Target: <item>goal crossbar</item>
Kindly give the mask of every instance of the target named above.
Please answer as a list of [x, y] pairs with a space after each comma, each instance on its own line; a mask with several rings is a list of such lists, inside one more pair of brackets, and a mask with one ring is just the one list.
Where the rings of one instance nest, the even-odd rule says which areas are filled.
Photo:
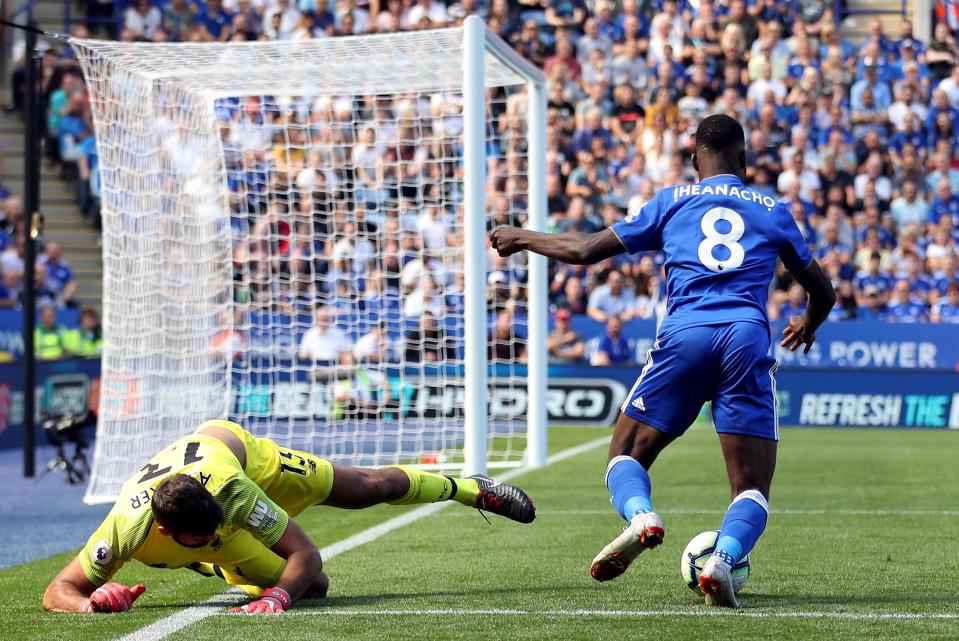
[[[411, 91], [435, 91], [462, 87], [465, 52], [462, 27], [426, 31], [352, 36], [298, 41], [264, 41], [233, 43], [130, 43], [85, 39], [72, 39], [70, 44], [80, 50], [81, 60], [95, 58], [111, 65], [117, 71], [125, 71], [152, 81], [174, 84], [184, 91], [211, 97], [256, 96], [268, 92], [284, 95], [395, 93]], [[485, 55], [485, 85], [491, 87], [528, 83], [543, 86], [543, 72], [523, 58], [483, 24]], [[429, 66], [425, 67], [416, 59], [429, 59]], [[336, 76], [326, 72], [336, 69]]]

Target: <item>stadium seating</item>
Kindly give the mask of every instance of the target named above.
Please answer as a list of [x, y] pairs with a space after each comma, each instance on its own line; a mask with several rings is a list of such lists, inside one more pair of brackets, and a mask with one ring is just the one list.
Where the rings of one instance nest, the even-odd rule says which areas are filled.
[[[227, 2], [174, 0], [170, 3], [122, 5], [119, 40], [190, 41], [324, 38], [361, 33], [434, 28], [457, 24], [474, 10], [521, 53], [543, 67], [549, 78], [548, 182], [551, 230], [595, 231], [628, 214], [635, 214], [658, 188], [695, 179], [690, 157], [697, 122], [708, 113], [723, 112], [739, 118], [747, 132], [749, 184], [786, 203], [841, 296], [831, 320], [882, 319], [892, 322], [959, 322], [959, 309], [949, 302], [946, 288], [959, 282], [956, 265], [959, 219], [959, 46], [949, 28], [940, 24], [931, 43], [914, 38], [908, 21], [898, 33], [885, 33], [874, 25], [863, 42], [855, 44], [841, 39], [832, 13], [800, 14], [793, 3], [701, 2], [696, 9], [682, 0], [566, 2], [545, 12], [531, 8], [537, 3], [485, 2], [379, 3], [383, 9], [374, 16], [363, 3], [301, 1], [284, 5]], [[48, 116], [51, 155], [75, 167], [81, 206], [97, 220], [97, 158], [82, 86], [69, 51], [61, 51]], [[584, 296], [571, 298], [564, 283], [567, 266], [551, 264], [551, 307], [571, 309], [575, 319], [583, 318], [583, 305], [614, 267], [622, 272], [635, 301], [634, 317], [651, 320], [663, 312], [663, 281], [659, 257], [626, 257], [575, 273]], [[234, 162], [228, 184], [255, 224], [259, 200], [269, 188], [270, 156], [251, 167]], [[803, 312], [805, 301], [782, 269], [775, 279], [768, 310], [772, 319]], [[370, 209], [398, 206], [402, 188], [395, 182], [359, 193]], [[370, 330], [346, 307], [336, 321], [354, 339]], [[239, 102], [218, 105], [224, 120], [245, 114]], [[596, 323], [576, 320], [587, 341], [603, 331]], [[371, 262], [354, 275], [361, 284], [368, 275]], [[447, 305], [455, 305], [442, 282], [438, 285]], [[417, 320], [404, 317], [398, 336]], [[333, 291], [319, 293], [335, 304]], [[240, 229], [235, 243], [246, 242]]]

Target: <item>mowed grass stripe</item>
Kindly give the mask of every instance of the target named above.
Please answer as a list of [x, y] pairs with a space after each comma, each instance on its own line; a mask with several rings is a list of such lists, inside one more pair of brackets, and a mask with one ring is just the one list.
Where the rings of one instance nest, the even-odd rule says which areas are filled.
[[707, 609], [619, 610], [584, 609], [562, 610], [554, 609], [538, 611], [534, 610], [508, 609], [346, 609], [330, 608], [311, 610], [291, 610], [287, 615], [299, 617], [356, 616], [444, 617], [603, 617], [626, 618], [683, 617], [731, 617], [746, 618], [833, 619], [853, 621], [920, 620], [959, 620], [959, 613], [936, 612], [914, 613], [779, 610], [760, 610], [711, 608]]
[[[429, 638], [450, 641], [541, 641], [633, 638], [640, 625], [642, 637], [682, 640], [720, 639], [838, 641], [956, 641], [958, 556], [949, 553], [959, 542], [953, 511], [959, 510], [954, 485], [957, 431], [791, 429], [784, 430], [773, 493], [774, 516], [753, 556], [753, 573], [742, 597], [745, 612], [688, 615], [688, 610], [705, 610], [701, 600], [679, 580], [678, 561], [687, 539], [701, 531], [718, 527], [730, 499], [720, 447], [712, 430], [693, 430], [666, 450], [652, 470], [655, 503], [667, 516], [668, 540], [618, 581], [598, 584], [587, 575], [590, 558], [623, 527], [603, 486], [606, 453], [599, 447], [565, 463], [530, 473], [519, 482], [535, 499], [540, 518], [529, 527], [493, 519], [491, 528], [474, 511], [455, 508], [416, 522], [329, 562], [332, 587], [329, 599], [297, 603], [289, 617], [211, 616], [174, 634], [165, 641], [217, 641], [252, 638], [314, 641], [319, 637], [349, 641], [422, 641]], [[0, 571], [0, 590], [29, 597], [9, 601], [0, 617], [0, 641], [109, 641], [197, 603], [220, 596], [227, 587], [218, 580], [130, 563], [116, 577], [122, 583], [146, 582], [150, 590], [129, 613], [108, 616], [44, 614], [38, 602], [46, 584], [71, 556], [66, 554]], [[363, 511], [308, 509], [297, 519], [321, 549], [408, 511], [397, 506], [379, 506]], [[551, 450], [555, 452], [610, 434], [606, 429], [551, 429]], [[373, 610], [391, 612], [523, 610], [530, 615], [365, 615]], [[549, 611], [617, 613], [542, 616]], [[355, 610], [357, 615], [308, 616]], [[619, 614], [650, 612], [646, 618]]]
[[[770, 515], [803, 516], [919, 516], [942, 517], [959, 517], [959, 511], [951, 510], [940, 510], [880, 509], [873, 510], [839, 509], [780, 509], [770, 508]], [[566, 509], [544, 510], [537, 512], [537, 518], [546, 517], [576, 515], [611, 515], [611, 509]], [[657, 513], [665, 515], [674, 514], [707, 515], [723, 515], [726, 510], [722, 508], [690, 508], [660, 509], [656, 508]], [[461, 517], [470, 516], [460, 512], [449, 516]]]
[[[622, 526], [602, 485], [605, 456], [598, 449], [574, 461], [525, 476], [522, 484], [536, 500], [542, 519], [529, 528], [490, 528], [451, 510], [436, 519], [413, 524], [400, 538], [390, 537], [336, 561], [331, 569], [335, 590], [327, 602], [308, 602], [294, 610], [296, 623], [283, 625], [269, 621], [258, 624], [257, 633], [299, 636], [321, 629], [332, 638], [414, 640], [430, 637], [470, 641], [512, 638], [528, 640], [630, 638], [641, 624], [644, 636], [673, 639], [808, 639], [812, 641], [847, 639], [955, 639], [956, 618], [953, 558], [940, 552], [955, 539], [955, 519], [935, 514], [900, 516], [896, 526], [909, 538], [886, 536], [890, 516], [818, 514], [835, 511], [915, 511], [937, 513], [956, 506], [949, 482], [957, 434], [795, 430], [782, 451], [779, 483], [774, 492], [783, 508], [817, 513], [772, 519], [753, 561], [755, 572], [742, 598], [747, 613], [709, 610], [679, 579], [679, 558], [686, 541], [696, 533], [719, 526], [730, 496], [717, 437], [707, 432], [691, 433], [666, 450], [652, 472], [659, 506], [691, 510], [669, 517], [664, 548], [648, 554], [620, 580], [599, 584], [588, 577], [589, 560]], [[187, 641], [195, 633], [245, 629], [249, 622], [235, 617], [219, 617], [177, 636], [176, 641]], [[336, 610], [374, 615], [322, 616]]]
[[[235, 595], [228, 593], [177, 612], [126, 635], [119, 637], [118, 641], [159, 641], [187, 627], [214, 615], [223, 614], [224, 599]], [[428, 504], [396, 517], [347, 538], [324, 547], [320, 551], [324, 561], [376, 540], [389, 533], [421, 519], [434, 514], [454, 504], [451, 500], [447, 502]], [[567, 449], [550, 456], [547, 460], [547, 465], [558, 463], [594, 449], [607, 443], [610, 439], [607, 435]], [[497, 480], [509, 481], [531, 471], [524, 468], [519, 468], [497, 476]]]

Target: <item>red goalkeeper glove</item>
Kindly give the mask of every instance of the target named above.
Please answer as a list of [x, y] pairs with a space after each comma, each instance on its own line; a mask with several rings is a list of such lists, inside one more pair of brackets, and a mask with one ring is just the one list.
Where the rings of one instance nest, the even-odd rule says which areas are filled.
[[139, 584], [135, 585], [131, 588], [121, 584], [111, 582], [97, 588], [91, 595], [89, 599], [81, 608], [81, 612], [96, 612], [107, 613], [120, 612], [129, 610], [135, 600], [146, 591], [145, 585]]
[[289, 594], [281, 588], [275, 587], [264, 590], [259, 599], [253, 601], [241, 607], [231, 609], [231, 611], [238, 612], [244, 612], [248, 614], [259, 614], [263, 613], [272, 614], [280, 614], [290, 607], [291, 603], [291, 598]]

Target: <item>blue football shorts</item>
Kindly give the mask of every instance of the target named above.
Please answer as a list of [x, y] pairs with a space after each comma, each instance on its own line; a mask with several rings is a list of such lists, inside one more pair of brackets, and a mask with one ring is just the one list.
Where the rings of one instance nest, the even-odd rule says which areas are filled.
[[682, 327], [659, 337], [647, 354], [647, 363], [620, 409], [627, 416], [673, 436], [681, 436], [697, 417], [704, 402], [712, 400], [712, 415], [717, 432], [746, 435], [773, 440], [779, 440], [778, 412], [775, 389], [776, 360], [769, 355], [771, 341], [768, 327], [752, 322], [738, 322], [729, 324]]

